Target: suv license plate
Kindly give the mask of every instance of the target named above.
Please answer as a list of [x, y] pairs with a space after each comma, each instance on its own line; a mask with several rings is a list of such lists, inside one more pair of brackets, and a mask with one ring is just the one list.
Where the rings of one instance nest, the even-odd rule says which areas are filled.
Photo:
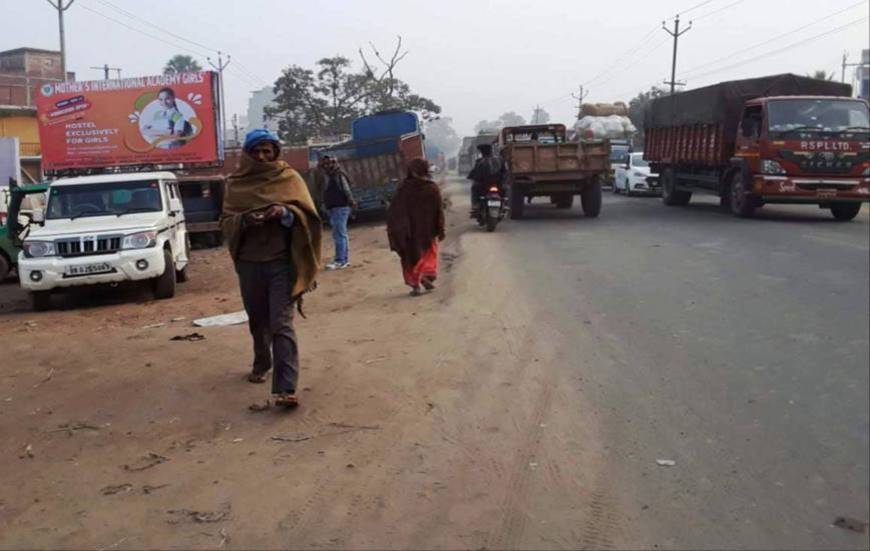
[[97, 263], [99, 264], [74, 265], [66, 267], [65, 273], [69, 276], [80, 276], [111, 272], [112, 268], [110, 264], [106, 263]]

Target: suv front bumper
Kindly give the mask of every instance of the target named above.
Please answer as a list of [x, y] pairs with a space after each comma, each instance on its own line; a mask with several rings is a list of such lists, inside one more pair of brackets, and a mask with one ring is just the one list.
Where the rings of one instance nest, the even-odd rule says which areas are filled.
[[[55, 257], [26, 258], [22, 252], [19, 256], [18, 270], [21, 287], [29, 291], [45, 291], [57, 288], [144, 280], [158, 277], [164, 273], [165, 263], [163, 250], [160, 246], [146, 249], [127, 250], [109, 254], [72, 257]], [[93, 267], [98, 266], [107, 270], [99, 273], [91, 273], [83, 275], [72, 275], [70, 271], [80, 270], [87, 266]]]

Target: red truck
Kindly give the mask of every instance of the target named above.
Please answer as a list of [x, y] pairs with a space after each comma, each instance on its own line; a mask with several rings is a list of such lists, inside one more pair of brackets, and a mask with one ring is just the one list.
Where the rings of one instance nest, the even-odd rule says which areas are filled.
[[720, 203], [738, 217], [749, 217], [765, 203], [813, 204], [829, 209], [837, 220], [850, 220], [856, 217], [863, 203], [870, 201], [870, 120], [867, 101], [852, 98], [850, 85], [787, 74], [726, 82], [653, 100], [645, 116], [645, 139], [644, 158], [661, 180], [664, 205], [686, 206], [694, 192], [710, 192], [720, 197]]

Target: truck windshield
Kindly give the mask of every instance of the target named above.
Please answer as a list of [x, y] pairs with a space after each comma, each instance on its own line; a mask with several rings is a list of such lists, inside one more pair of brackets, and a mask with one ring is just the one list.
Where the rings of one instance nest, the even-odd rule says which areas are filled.
[[629, 153], [629, 146], [611, 145], [609, 158], [611, 163], [616, 164], [621, 163], [625, 163], [628, 157]]
[[66, 185], [50, 186], [46, 218], [51, 219], [75, 218], [92, 216], [121, 215], [134, 212], [156, 212], [162, 210], [160, 189], [157, 181], [136, 181], [132, 182], [114, 182], [94, 184]]
[[768, 106], [768, 116], [769, 132], [774, 133], [786, 133], [795, 131], [824, 132], [833, 132], [838, 133], [846, 131], [867, 132], [870, 125], [867, 106], [864, 102], [851, 100], [814, 99], [772, 100]]

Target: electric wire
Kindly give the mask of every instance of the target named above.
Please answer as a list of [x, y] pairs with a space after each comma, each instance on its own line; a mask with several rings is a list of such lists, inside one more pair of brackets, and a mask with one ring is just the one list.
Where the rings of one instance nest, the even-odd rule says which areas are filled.
[[747, 64], [769, 56], [777, 54], [795, 47], [801, 46], [815, 41], [826, 36], [840, 32], [848, 28], [869, 21], [870, 17], [864, 17], [859, 19], [799, 41], [756, 56], [751, 58], [746, 59], [709, 71], [696, 74], [694, 78], [700, 78]]
[[737, 55], [778, 40], [784, 37], [806, 29], [821, 22], [825, 21], [861, 5], [866, 5], [866, 0], [863, 0], [830, 14], [820, 19], [817, 19], [809, 23], [750, 46], [745, 47], [730, 53], [729, 54], [681, 72], [678, 77], [685, 77], [723, 61], [731, 60]]

